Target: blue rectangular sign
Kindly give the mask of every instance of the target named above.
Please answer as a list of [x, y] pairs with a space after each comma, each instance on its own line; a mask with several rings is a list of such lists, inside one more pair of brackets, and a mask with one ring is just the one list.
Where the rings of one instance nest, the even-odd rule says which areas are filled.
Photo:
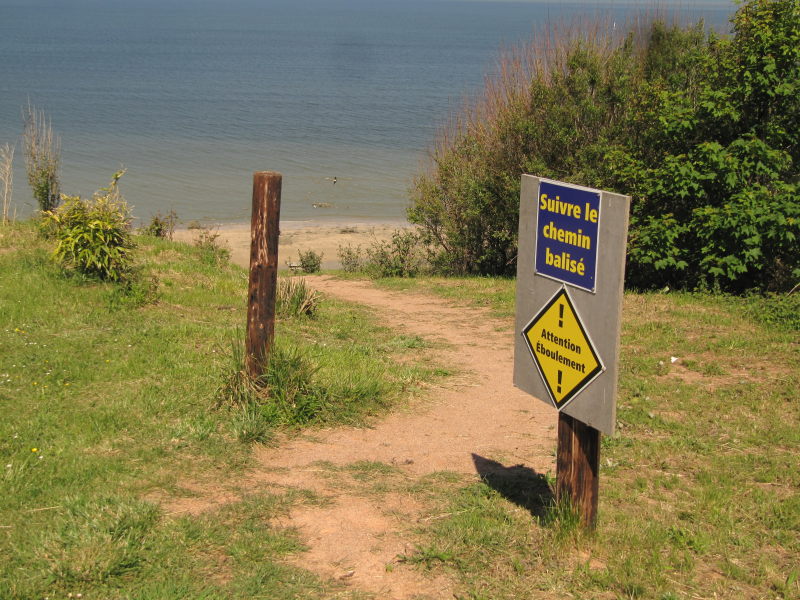
[[600, 211], [600, 191], [541, 180], [537, 199], [538, 211], [534, 272], [594, 293], [596, 285], [596, 271], [598, 251]]

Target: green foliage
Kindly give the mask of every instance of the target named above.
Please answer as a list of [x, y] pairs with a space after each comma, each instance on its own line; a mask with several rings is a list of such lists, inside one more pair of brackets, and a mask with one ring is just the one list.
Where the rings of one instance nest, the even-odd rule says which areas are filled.
[[337, 249], [337, 254], [342, 268], [345, 272], [352, 273], [359, 272], [362, 268], [364, 259], [360, 246], [353, 247], [353, 246], [349, 244], [346, 246], [339, 246]]
[[317, 273], [321, 270], [321, 266], [323, 255], [322, 253], [318, 253], [310, 249], [306, 251], [298, 251], [300, 266], [303, 272], [307, 274], [312, 274]]
[[800, 293], [796, 292], [792, 294], [771, 294], [764, 296], [754, 296], [744, 299], [746, 306], [746, 312], [752, 319], [769, 325], [783, 331], [800, 331]]
[[753, 0], [742, 5], [734, 18], [734, 37], [723, 40], [710, 39], [706, 47], [707, 59], [694, 70], [700, 83], [694, 92], [662, 94], [648, 135], [655, 148], [664, 148], [663, 157], [650, 157], [641, 149], [631, 148], [631, 155], [640, 166], [642, 184], [633, 201], [628, 282], [643, 288], [667, 284], [688, 288], [700, 286], [740, 292], [750, 289], [787, 290], [800, 279], [800, 252], [796, 251], [800, 234], [800, 150], [800, 7], [796, 1]]
[[360, 246], [354, 248], [350, 245], [338, 247], [338, 256], [343, 270], [349, 273], [362, 272], [372, 277], [378, 278], [399, 277], [415, 277], [426, 267], [427, 261], [425, 254], [428, 247], [425, 234], [412, 230], [396, 230], [389, 241], [376, 241], [363, 252]]
[[194, 241], [194, 245], [197, 250], [200, 261], [208, 266], [215, 267], [227, 263], [230, 258], [230, 250], [224, 246], [218, 241], [220, 236], [219, 233], [208, 228], [198, 225], [195, 227], [189, 227], [197, 231], [197, 236]]
[[54, 210], [59, 204], [60, 199], [59, 190], [59, 171], [61, 159], [61, 148], [60, 137], [53, 133], [51, 125], [43, 110], [37, 108], [29, 103], [23, 110], [24, 129], [23, 134], [23, 141], [28, 182], [40, 210], [44, 212]]
[[130, 220], [127, 206], [118, 191], [118, 181], [124, 171], [115, 173], [109, 186], [98, 191], [91, 201], [75, 196], [63, 196], [63, 205], [57, 209], [44, 214], [44, 226], [54, 237], [56, 241], [54, 256], [58, 262], [83, 274], [105, 280], [120, 281], [128, 275], [131, 265], [131, 255], [134, 245], [129, 228]]
[[387, 242], [375, 242], [366, 252], [366, 258], [363, 264], [363, 269], [373, 277], [413, 277], [417, 275], [423, 266], [423, 259], [421, 241], [421, 235], [413, 230], [398, 230], [393, 232], [391, 240]]
[[319, 307], [320, 301], [320, 296], [318, 292], [308, 287], [304, 278], [292, 277], [278, 280], [276, 300], [276, 315], [283, 317], [314, 316]]
[[161, 238], [172, 239], [176, 223], [178, 219], [177, 214], [173, 209], [167, 215], [163, 215], [159, 212], [152, 216], [150, 223], [139, 231], [143, 234]]
[[734, 35], [728, 39], [705, 33], [701, 26], [682, 28], [657, 22], [617, 40], [585, 34], [528, 49], [528, 56], [506, 58], [501, 77], [489, 82], [485, 96], [436, 147], [432, 172], [418, 177], [408, 218], [421, 224], [438, 250], [437, 270], [461, 273], [510, 274], [515, 270], [519, 179], [524, 172], [632, 195], [627, 284], [639, 288], [675, 287], [717, 289], [738, 293], [750, 290], [787, 290], [800, 280], [800, 169], [800, 4], [795, 0], [751, 0], [742, 4], [734, 18]]
[[112, 310], [127, 308], [137, 308], [157, 302], [159, 297], [159, 279], [154, 275], [147, 276], [138, 269], [133, 268], [118, 285], [113, 286], [108, 293], [107, 300], [108, 308]]

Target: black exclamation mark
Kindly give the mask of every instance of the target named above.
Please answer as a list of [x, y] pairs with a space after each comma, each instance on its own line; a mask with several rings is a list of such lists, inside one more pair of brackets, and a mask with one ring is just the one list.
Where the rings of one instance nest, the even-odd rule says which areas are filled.
[[[563, 328], [564, 304], [559, 304], [559, 328]], [[561, 393], [562, 388], [561, 383], [562, 385], [563, 372], [560, 370], [558, 370], [557, 378], [558, 377], [557, 393]]]

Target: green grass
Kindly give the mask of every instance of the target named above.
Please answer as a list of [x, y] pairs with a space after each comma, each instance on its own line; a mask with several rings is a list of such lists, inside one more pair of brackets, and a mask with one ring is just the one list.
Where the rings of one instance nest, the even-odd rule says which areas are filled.
[[[598, 528], [594, 534], [582, 533], [569, 513], [551, 503], [546, 494], [525, 498], [518, 487], [537, 488], [539, 480], [476, 483], [453, 477], [444, 485], [429, 482], [416, 490], [431, 503], [431, 516], [416, 528], [419, 545], [402, 559], [426, 571], [448, 573], [461, 583], [457, 597], [478, 599], [575, 597], [584, 598], [800, 598], [800, 494], [800, 348], [794, 320], [771, 318], [775, 304], [784, 311], [784, 301], [681, 293], [659, 294], [625, 294], [617, 435], [603, 438], [601, 461], [601, 493]], [[418, 282], [388, 282], [387, 287], [433, 292], [448, 297], [458, 288], [457, 303], [487, 304], [486, 290], [493, 290], [490, 304], [499, 315], [511, 312], [513, 283], [504, 280], [448, 283], [424, 279]]]
[[[287, 565], [284, 557], [304, 551], [295, 533], [272, 524], [275, 516], [286, 513], [292, 504], [315, 501], [301, 492], [252, 495], [204, 515], [172, 514], [157, 501], [192, 497], [187, 482], [203, 482], [222, 490], [250, 465], [250, 446], [238, 441], [243, 416], [239, 409], [213, 408], [216, 395], [230, 372], [230, 341], [246, 321], [246, 275], [244, 270], [208, 256], [209, 250], [146, 237], [138, 238], [140, 282], [130, 291], [64, 273], [51, 262], [47, 245], [36, 237], [32, 224], [0, 227], [0, 520], [0, 598], [64, 598], [70, 593], [103, 599], [238, 598], [323, 598], [338, 593], [355, 597], [338, 585]], [[301, 355], [313, 374], [313, 384], [335, 400], [335, 406], [306, 420], [304, 424], [366, 423], [415, 392], [418, 384], [435, 373], [419, 353], [425, 342], [393, 333], [375, 323], [363, 309], [325, 298], [313, 317], [282, 318], [277, 324], [277, 344]]]
[[[366, 423], [417, 390], [419, 382], [445, 370], [422, 362], [432, 351], [424, 338], [397, 334], [371, 321], [363, 309], [324, 298], [315, 316], [279, 319], [278, 344], [287, 355], [275, 369], [301, 365], [304, 375], [298, 386], [321, 399], [309, 423], [295, 417], [266, 419], [259, 403], [252, 414], [238, 408], [211, 409], [231, 372], [231, 340], [245, 320], [245, 272], [208, 256], [208, 250], [141, 237], [142, 277], [159, 283], [120, 293], [117, 287], [62, 275], [27, 223], [0, 231], [0, 579], [0, 598], [65, 598], [69, 593], [104, 599], [355, 598], [356, 592], [288, 565], [286, 558], [305, 550], [295, 531], [273, 524], [293, 506], [328, 501], [303, 490], [256, 494], [236, 489], [237, 478], [250, 464], [250, 446], [239, 439], [267, 439], [276, 425], [290, 434], [313, 424]], [[432, 575], [444, 573], [455, 579], [458, 598], [770, 598], [799, 598], [800, 498], [800, 349], [795, 321], [785, 299], [733, 298], [694, 294], [629, 294], [625, 297], [617, 435], [602, 439], [600, 520], [595, 534], [581, 532], [570, 512], [550, 503], [552, 477], [515, 468], [512, 478], [479, 480], [448, 472], [412, 478], [395, 465], [371, 462], [340, 466], [319, 464], [346, 494], [410, 494], [426, 513], [406, 526], [418, 543], [397, 560]], [[482, 305], [507, 318], [513, 313], [514, 282], [507, 280], [424, 279], [378, 281], [381, 286], [437, 293], [463, 305]], [[200, 494], [188, 481], [238, 495], [241, 500], [194, 516], [178, 508]]]

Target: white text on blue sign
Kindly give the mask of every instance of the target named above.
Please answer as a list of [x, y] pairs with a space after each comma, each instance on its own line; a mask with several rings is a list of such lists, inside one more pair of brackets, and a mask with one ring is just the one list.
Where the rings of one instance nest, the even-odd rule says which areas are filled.
[[572, 187], [541, 181], [538, 197], [538, 217], [535, 268], [537, 273], [589, 291], [594, 292], [596, 284], [596, 269], [597, 265], [600, 211], [600, 192]]

